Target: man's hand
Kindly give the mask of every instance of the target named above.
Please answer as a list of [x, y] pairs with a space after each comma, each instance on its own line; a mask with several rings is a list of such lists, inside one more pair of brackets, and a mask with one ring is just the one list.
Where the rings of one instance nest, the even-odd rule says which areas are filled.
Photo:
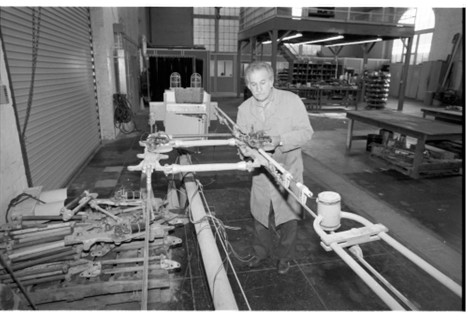
[[276, 149], [280, 144], [281, 143], [281, 139], [280, 136], [271, 136], [271, 142], [265, 143], [264, 143], [262, 148], [266, 151], [272, 151]]

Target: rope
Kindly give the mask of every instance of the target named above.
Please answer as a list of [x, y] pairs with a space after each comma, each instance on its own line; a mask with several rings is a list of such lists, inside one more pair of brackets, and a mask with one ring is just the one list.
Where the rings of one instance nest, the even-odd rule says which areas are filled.
[[32, 68], [30, 85], [25, 119], [21, 135], [24, 142], [25, 137], [26, 129], [28, 124], [31, 111], [34, 91], [34, 86], [35, 78], [37, 63], [38, 50], [39, 42], [39, 36], [41, 17], [41, 6], [37, 10], [37, 22], [36, 19], [36, 10], [34, 7], [32, 10]]

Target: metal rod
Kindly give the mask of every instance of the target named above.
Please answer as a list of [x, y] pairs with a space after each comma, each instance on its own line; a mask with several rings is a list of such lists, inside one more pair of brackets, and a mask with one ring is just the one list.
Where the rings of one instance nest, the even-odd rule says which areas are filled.
[[422, 269], [449, 289], [458, 296], [462, 298], [462, 287], [427, 262], [410, 250], [394, 239], [385, 232], [382, 232], [377, 235], [383, 240], [393, 247]]
[[[210, 227], [202, 201], [198, 192], [198, 187], [195, 181], [194, 175], [190, 173], [184, 176], [184, 183], [186, 188], [197, 237], [207, 277], [208, 283], [212, 296], [214, 306], [216, 310], [239, 310], [234, 295], [225, 270], [224, 265], [218, 250], [214, 236]], [[190, 164], [190, 160], [188, 155], [184, 155], [180, 157], [180, 164]]]
[[206, 134], [172, 134], [171, 137], [174, 138], [195, 138], [200, 137], [198, 138], [211, 137], [230, 137], [234, 136], [230, 133], [208, 133]]
[[241, 161], [242, 162], [232, 163], [206, 164], [184, 165], [173, 164], [163, 168], [164, 171], [172, 174], [192, 172], [220, 171], [237, 170], [248, 170], [247, 162]]
[[348, 265], [374, 292], [378, 296], [382, 299], [387, 306], [393, 310], [406, 310], [378, 283], [342, 248], [336, 243], [332, 243], [330, 246]]
[[12, 260], [31, 254], [39, 252], [42, 252], [59, 248], [64, 247], [65, 247], [65, 242], [63, 241], [57, 241], [59, 242], [55, 242], [32, 247], [16, 251], [13, 253], [8, 255], [10, 259], [11, 260]]
[[152, 189], [151, 182], [152, 168], [146, 168], [144, 172], [143, 172], [146, 176], [146, 202], [144, 207], [143, 212], [145, 220], [145, 231], [143, 255], [143, 265], [142, 288], [142, 293], [141, 310], [147, 310], [148, 292], [148, 284], [149, 262], [149, 249], [150, 227], [150, 217], [152, 213]]
[[359, 247], [360, 246], [356, 245], [349, 248], [350, 252], [354, 254], [361, 264], [362, 264], [381, 282], [393, 293], [405, 304], [412, 310], [415, 311], [419, 310], [416, 306], [399, 291], [389, 282], [376, 270], [363, 258], [361, 250], [355, 250], [359, 248]]
[[[11, 236], [17, 236], [25, 234], [39, 232], [48, 231], [56, 229], [59, 229], [67, 227], [74, 225], [74, 222], [68, 222], [64, 223], [52, 224], [45, 226], [47, 227], [40, 227], [32, 228], [17, 230], [9, 232], [10, 237]], [[62, 218], [59, 215], [60, 219]]]
[[[390, 236], [384, 232], [377, 234], [382, 240], [386, 242], [397, 250], [406, 257], [441, 283], [448, 288], [453, 292], [460, 297], [462, 296], [462, 287], [455, 282], [447, 276], [435, 268], [427, 262], [410, 250]], [[341, 217], [351, 219], [357, 221], [366, 226], [374, 225], [370, 221], [358, 215], [352, 213], [346, 212], [341, 212]]]
[[236, 146], [236, 140], [233, 138], [225, 140], [197, 140], [191, 141], [175, 140], [170, 142], [174, 144], [174, 147], [179, 148], [179, 147], [184, 148], [194, 147], [213, 146]]
[[10, 267], [5, 260], [4, 261], [3, 255], [0, 254], [0, 262], [7, 271], [18, 286], [25, 297], [31, 306], [33, 310], [37, 310], [35, 305], [30, 298], [28, 293], [21, 283], [16, 277], [14, 273], [10, 268]]
[[52, 261], [56, 261], [63, 260], [67, 257], [71, 255], [74, 256], [76, 253], [74, 249], [70, 249], [69, 251], [68, 248], [65, 252], [52, 255], [40, 258], [35, 260], [31, 260], [24, 262], [12, 264], [12, 269], [16, 271], [16, 270], [20, 270], [29, 267], [40, 264], [45, 263]]

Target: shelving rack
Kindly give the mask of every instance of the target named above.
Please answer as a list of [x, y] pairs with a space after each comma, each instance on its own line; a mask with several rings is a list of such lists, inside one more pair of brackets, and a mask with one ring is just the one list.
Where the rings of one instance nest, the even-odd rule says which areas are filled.
[[295, 84], [299, 83], [305, 85], [308, 83], [313, 83], [330, 80], [336, 78], [336, 64], [329, 62], [317, 62], [307, 61], [305, 62], [294, 62], [291, 83]]
[[379, 71], [377, 72], [372, 72], [367, 74], [365, 78], [365, 95], [368, 108], [375, 108], [380, 109], [385, 107], [388, 98], [390, 85], [390, 73], [386, 72]]

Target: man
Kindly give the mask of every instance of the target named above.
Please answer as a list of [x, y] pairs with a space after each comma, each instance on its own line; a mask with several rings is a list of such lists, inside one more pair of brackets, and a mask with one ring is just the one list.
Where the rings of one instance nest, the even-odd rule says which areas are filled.
[[[296, 180], [302, 182], [303, 166], [301, 151], [301, 146], [311, 139], [313, 133], [304, 104], [296, 94], [274, 88], [274, 77], [273, 70], [267, 62], [252, 62], [245, 71], [245, 81], [253, 96], [242, 103], [238, 108], [237, 123], [244, 133], [263, 132], [271, 138], [271, 143], [264, 146], [265, 150], [271, 152], [274, 159], [284, 166], [286, 170], [290, 172]], [[298, 202], [276, 182], [274, 178], [263, 167], [253, 172], [250, 206], [254, 220], [254, 231], [253, 256], [249, 263], [250, 268], [257, 266], [270, 255], [275, 255], [278, 259], [277, 267], [280, 274], [285, 274], [289, 269], [289, 261], [294, 258], [294, 254], [297, 231], [297, 221], [301, 218], [302, 208]], [[274, 246], [272, 236], [276, 229], [279, 234], [279, 244]], [[272, 253], [274, 247], [276, 253]]]

